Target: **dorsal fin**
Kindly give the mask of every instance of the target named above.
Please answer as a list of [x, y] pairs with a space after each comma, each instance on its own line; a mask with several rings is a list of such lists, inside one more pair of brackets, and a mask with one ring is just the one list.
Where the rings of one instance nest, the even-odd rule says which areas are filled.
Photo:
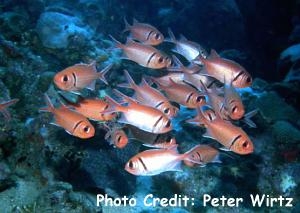
[[188, 40], [184, 35], [180, 34], [180, 41], [188, 41]]
[[220, 58], [219, 54], [217, 53], [215, 49], [211, 49], [210, 55], [209, 58]]
[[140, 23], [139, 22], [137, 19], [133, 18], [133, 25]]

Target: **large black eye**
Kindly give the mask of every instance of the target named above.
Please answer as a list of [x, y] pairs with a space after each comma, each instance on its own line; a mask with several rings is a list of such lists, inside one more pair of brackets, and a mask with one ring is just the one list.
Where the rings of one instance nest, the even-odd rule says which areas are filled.
[[245, 148], [248, 147], [249, 144], [248, 141], [244, 141], [246, 142], [243, 142], [242, 146]]
[[171, 111], [169, 110], [171, 109], [167, 108], [165, 110], [164, 108], [164, 113], [167, 114]]
[[160, 39], [160, 35], [159, 34], [155, 34], [155, 39], [158, 40]]
[[129, 168], [133, 169], [134, 165], [132, 161], [128, 161], [130, 162], [128, 164]]
[[171, 124], [171, 123], [170, 119], [165, 126], [167, 128], [169, 128]]
[[247, 83], [250, 83], [252, 79], [251, 78], [250, 76], [246, 78]]
[[85, 126], [83, 129], [83, 131], [87, 133], [88, 131], [89, 133], [90, 127], [89, 126]]
[[62, 79], [64, 81], [62, 82], [67, 82], [68, 80], [68, 76], [66, 75], [64, 75]]
[[196, 100], [198, 102], [202, 101], [204, 98], [203, 96], [198, 96]]
[[237, 110], [237, 106], [234, 106], [232, 109], [232, 113], [236, 112]]
[[158, 60], [159, 63], [162, 63], [163, 61], [163, 57], [160, 57]]

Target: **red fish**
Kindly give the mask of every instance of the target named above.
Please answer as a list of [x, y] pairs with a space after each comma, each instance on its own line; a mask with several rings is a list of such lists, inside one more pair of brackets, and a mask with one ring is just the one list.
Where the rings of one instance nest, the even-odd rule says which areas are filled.
[[124, 54], [122, 58], [130, 60], [135, 62], [144, 67], [155, 69], [167, 68], [167, 67], [171, 66], [172, 62], [172, 60], [167, 56], [158, 50], [153, 47], [149, 45], [145, 45], [140, 43], [134, 42], [133, 40], [127, 39], [127, 40], [126, 44], [123, 44], [118, 41], [111, 36], [111, 37], [116, 43], [116, 47], [122, 49]]
[[226, 109], [230, 118], [233, 120], [237, 120], [242, 119], [245, 113], [244, 105], [243, 104], [241, 98], [239, 94], [232, 85], [232, 83], [230, 84], [225, 84], [224, 89], [224, 106]]
[[130, 88], [135, 90], [134, 98], [139, 102], [146, 105], [153, 107], [159, 110], [165, 114], [170, 118], [173, 118], [177, 113], [178, 109], [172, 105], [166, 97], [158, 90], [152, 87], [143, 79], [141, 85], [137, 85], [131, 77], [128, 71], [124, 70], [125, 75], [128, 82], [128, 84], [122, 84], [118, 86], [120, 86]]
[[204, 65], [205, 69], [201, 72], [207, 74], [215, 78], [221, 82], [225, 84], [224, 80], [227, 82], [232, 82], [233, 87], [242, 88], [251, 86], [252, 82], [252, 78], [248, 72], [240, 65], [234, 61], [223, 58], [222, 58], [217, 54], [215, 50], [211, 50], [211, 53], [209, 57], [205, 58], [201, 57], [201, 56], [194, 60], [195, 63], [198, 63]]
[[191, 158], [194, 162], [184, 160], [184, 163], [188, 166], [192, 167], [195, 166], [195, 161], [199, 163], [196, 165], [204, 166], [208, 163], [214, 162], [217, 163], [221, 163], [220, 159], [219, 158], [219, 151], [216, 149], [208, 145], [197, 145], [194, 149], [190, 156]]
[[189, 123], [198, 124], [203, 124], [206, 128], [206, 133], [202, 136], [211, 138], [217, 141], [225, 147], [224, 150], [232, 151], [238, 154], [244, 155], [252, 153], [254, 149], [253, 143], [246, 133], [240, 128], [235, 126], [229, 122], [223, 120], [218, 116], [215, 113], [212, 109], [206, 106], [202, 106], [200, 110], [198, 107], [198, 113], [197, 117], [188, 121]]
[[168, 132], [172, 130], [172, 125], [170, 120], [167, 116], [157, 109], [146, 105], [138, 104], [136, 101], [129, 97], [116, 90], [113, 90], [124, 99], [124, 101], [128, 102], [128, 106], [123, 106], [118, 103], [108, 96], [105, 97], [112, 107], [109, 111], [114, 112], [112, 111], [122, 112], [122, 116], [118, 120], [118, 122], [123, 123], [129, 124], [137, 127], [140, 129], [145, 131], [159, 134], [160, 133], [164, 133]]
[[99, 121], [109, 121], [114, 119], [117, 115], [117, 113], [102, 113], [109, 108], [109, 104], [103, 100], [99, 99], [83, 99], [78, 102], [79, 103], [74, 104], [70, 104], [74, 110], [78, 112], [88, 118], [92, 120]]
[[128, 143], [128, 138], [125, 132], [122, 128], [117, 125], [110, 126], [106, 125], [105, 125], [107, 132], [105, 136], [105, 140], [107, 140], [109, 139], [110, 144], [111, 144], [120, 149], [124, 148]]
[[14, 99], [0, 103], [0, 111], [3, 115], [5, 119], [6, 121], [7, 119], [7, 121], [11, 119], [10, 113], [8, 112], [7, 107], [8, 107], [14, 104], [20, 100], [18, 99]]
[[41, 108], [40, 111], [42, 111], [51, 112], [54, 116], [54, 124], [63, 128], [70, 134], [77, 137], [84, 139], [90, 138], [94, 136], [95, 132], [95, 130], [92, 124], [82, 115], [76, 112], [71, 110], [65, 106], [63, 105], [59, 108], [54, 108], [48, 96], [48, 95], [45, 94], [45, 100], [47, 104], [48, 107], [45, 108]]
[[134, 175], [145, 176], [151, 176], [159, 174], [163, 172], [170, 171], [182, 171], [180, 167], [182, 160], [190, 160], [191, 158], [190, 156], [193, 151], [193, 149], [183, 154], [179, 154], [177, 151], [177, 146], [175, 146], [171, 149], [155, 149], [147, 150], [137, 154], [128, 161], [125, 166], [125, 170], [130, 173]]
[[126, 26], [125, 27], [124, 33], [126, 31], [130, 31], [130, 36], [133, 40], [137, 40], [147, 45], [157, 45], [163, 42], [164, 41], [164, 37], [162, 33], [157, 30], [156, 28], [151, 25], [143, 23], [141, 23], [134, 19], [133, 24], [134, 25], [129, 25], [125, 18], [124, 21]]
[[54, 82], [57, 87], [62, 90], [69, 91], [77, 91], [86, 88], [93, 90], [95, 89], [95, 83], [97, 79], [101, 79], [106, 85], [108, 83], [107, 82], [104, 76], [107, 72], [111, 69], [112, 65], [109, 65], [101, 71], [97, 73], [96, 65], [95, 61], [94, 63], [88, 64], [77, 64], [69, 67], [58, 73], [54, 76]]
[[206, 102], [205, 96], [201, 94], [194, 88], [188, 85], [184, 84], [179, 84], [175, 83], [171, 78], [170, 80], [171, 83], [167, 85], [163, 85], [156, 82], [161, 89], [165, 92], [168, 98], [172, 101], [176, 102], [189, 108], [196, 108], [205, 104]]

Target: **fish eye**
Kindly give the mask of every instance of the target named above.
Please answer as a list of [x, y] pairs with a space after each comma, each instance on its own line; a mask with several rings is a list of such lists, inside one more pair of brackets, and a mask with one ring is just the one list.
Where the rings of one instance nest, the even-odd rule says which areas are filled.
[[161, 63], [162, 63], [164, 59], [162, 58], [164, 57], [159, 57], [158, 62]]
[[234, 106], [232, 109], [232, 113], [236, 112], [237, 110], [237, 106]]
[[134, 165], [132, 161], [129, 161], [128, 165], [130, 169], [133, 169], [134, 167]]
[[197, 102], [201, 102], [203, 100], [203, 96], [198, 96], [196, 100]]
[[244, 141], [246, 142], [243, 142], [242, 146], [243, 148], [247, 148], [249, 144], [248, 141]]
[[169, 110], [171, 109], [167, 108], [165, 110], [164, 108], [164, 113], [167, 114], [171, 111]]
[[84, 132], [88, 133], [90, 129], [90, 127], [89, 126], [85, 126], [83, 129]]
[[160, 35], [158, 34], [159, 33], [155, 34], [155, 39], [158, 40], [160, 39]]
[[247, 83], [250, 83], [251, 81], [251, 77], [249, 75], [246, 79]]
[[171, 124], [171, 121], [169, 119], [165, 126], [167, 128], [169, 128]]
[[62, 78], [63, 83], [64, 82], [67, 82], [69, 79], [67, 75], [64, 75]]

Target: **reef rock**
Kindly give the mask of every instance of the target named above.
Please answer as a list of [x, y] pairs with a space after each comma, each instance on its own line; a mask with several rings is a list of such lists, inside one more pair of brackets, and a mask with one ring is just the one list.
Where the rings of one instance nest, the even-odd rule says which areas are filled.
[[56, 12], [46, 12], [42, 13], [37, 23], [36, 29], [41, 40], [44, 46], [48, 48], [66, 48], [68, 45], [68, 38], [71, 36], [77, 36], [89, 39], [93, 36], [93, 31], [89, 27], [85, 27], [79, 18], [64, 14]]

